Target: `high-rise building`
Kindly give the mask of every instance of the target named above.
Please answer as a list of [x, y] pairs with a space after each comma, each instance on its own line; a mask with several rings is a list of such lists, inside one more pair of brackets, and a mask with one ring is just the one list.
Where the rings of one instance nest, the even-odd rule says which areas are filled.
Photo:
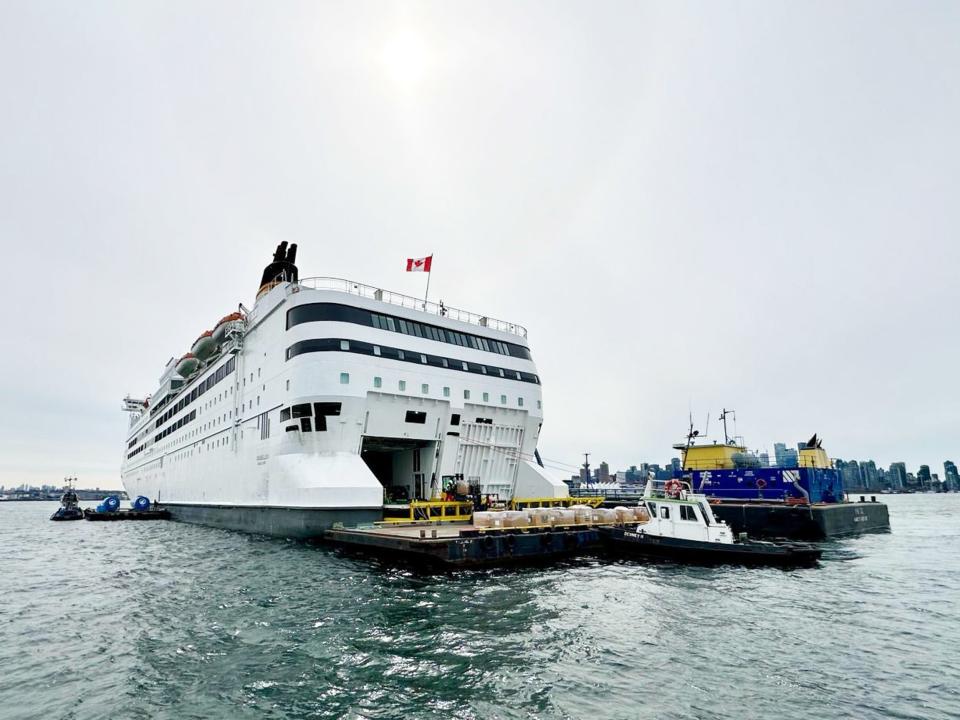
[[907, 474], [904, 462], [895, 462], [890, 465], [888, 472], [888, 478], [891, 489], [895, 491], [902, 490], [907, 486]]
[[798, 466], [798, 451], [792, 448], [788, 448], [784, 443], [775, 443], [774, 446], [776, 465], [780, 467], [794, 468]]
[[946, 490], [954, 492], [960, 492], [960, 476], [958, 473], [957, 467], [952, 461], [948, 460], [944, 462], [944, 484]]
[[598, 473], [598, 481], [604, 483], [610, 482], [609, 464], [605, 461], [602, 461], [599, 466]]
[[917, 474], [917, 482], [921, 491], [930, 489], [932, 480], [929, 465], [920, 465]]

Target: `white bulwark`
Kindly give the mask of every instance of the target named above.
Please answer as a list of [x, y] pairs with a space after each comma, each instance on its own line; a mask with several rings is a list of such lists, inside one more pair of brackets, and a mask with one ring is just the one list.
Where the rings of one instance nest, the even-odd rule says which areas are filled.
[[381, 519], [385, 502], [436, 498], [455, 481], [464, 481], [498, 497], [566, 497], [566, 485], [547, 476], [534, 457], [543, 416], [540, 380], [522, 327], [344, 280], [328, 278], [299, 279], [295, 263], [296, 247], [281, 244], [266, 271], [253, 309], [228, 315], [193, 344], [194, 352], [167, 363], [158, 391], [147, 400], [124, 399], [132, 418], [122, 464], [122, 482], [131, 497], [143, 495], [168, 507], [179, 519], [279, 535], [309, 538], [338, 522], [349, 524]]

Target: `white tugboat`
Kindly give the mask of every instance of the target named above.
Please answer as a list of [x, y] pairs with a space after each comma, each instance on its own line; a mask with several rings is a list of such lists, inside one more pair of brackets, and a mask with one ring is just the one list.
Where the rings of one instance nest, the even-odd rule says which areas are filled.
[[735, 538], [728, 525], [715, 517], [706, 495], [691, 492], [690, 487], [675, 478], [665, 482], [663, 492], [655, 492], [652, 479], [648, 481], [640, 506], [646, 507], [650, 519], [635, 524], [600, 528], [612, 549], [628, 554], [658, 557], [695, 562], [779, 565], [797, 565], [812, 564], [819, 559], [822, 551], [812, 546], [798, 543], [778, 544]]

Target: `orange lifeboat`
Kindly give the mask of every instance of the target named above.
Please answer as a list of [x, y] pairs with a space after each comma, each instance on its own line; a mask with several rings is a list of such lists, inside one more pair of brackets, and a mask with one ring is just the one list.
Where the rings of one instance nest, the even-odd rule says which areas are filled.
[[199, 365], [199, 361], [193, 353], [187, 353], [179, 360], [176, 366], [176, 372], [184, 378], [188, 377], [196, 371]]
[[212, 355], [216, 349], [217, 344], [213, 339], [211, 331], [204, 331], [197, 339], [191, 347], [191, 351], [200, 361], [204, 361]]
[[225, 339], [227, 332], [232, 326], [243, 321], [243, 315], [239, 312], [234, 312], [224, 317], [217, 323], [212, 332], [212, 338], [215, 343], [219, 344]]

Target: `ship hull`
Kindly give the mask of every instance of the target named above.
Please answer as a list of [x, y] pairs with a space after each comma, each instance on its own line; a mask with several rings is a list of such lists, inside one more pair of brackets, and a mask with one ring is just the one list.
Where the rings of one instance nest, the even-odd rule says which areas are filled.
[[220, 528], [301, 540], [321, 539], [325, 531], [338, 523], [349, 526], [382, 520], [382, 508], [309, 508], [217, 505], [165, 504], [173, 520]]
[[627, 555], [662, 559], [706, 565], [715, 564], [798, 566], [815, 564], [820, 557], [822, 551], [811, 546], [795, 544], [775, 544], [750, 542], [733, 544], [702, 541], [645, 534], [640, 530], [628, 530], [618, 526], [617, 528], [601, 528], [601, 536], [612, 551]]

